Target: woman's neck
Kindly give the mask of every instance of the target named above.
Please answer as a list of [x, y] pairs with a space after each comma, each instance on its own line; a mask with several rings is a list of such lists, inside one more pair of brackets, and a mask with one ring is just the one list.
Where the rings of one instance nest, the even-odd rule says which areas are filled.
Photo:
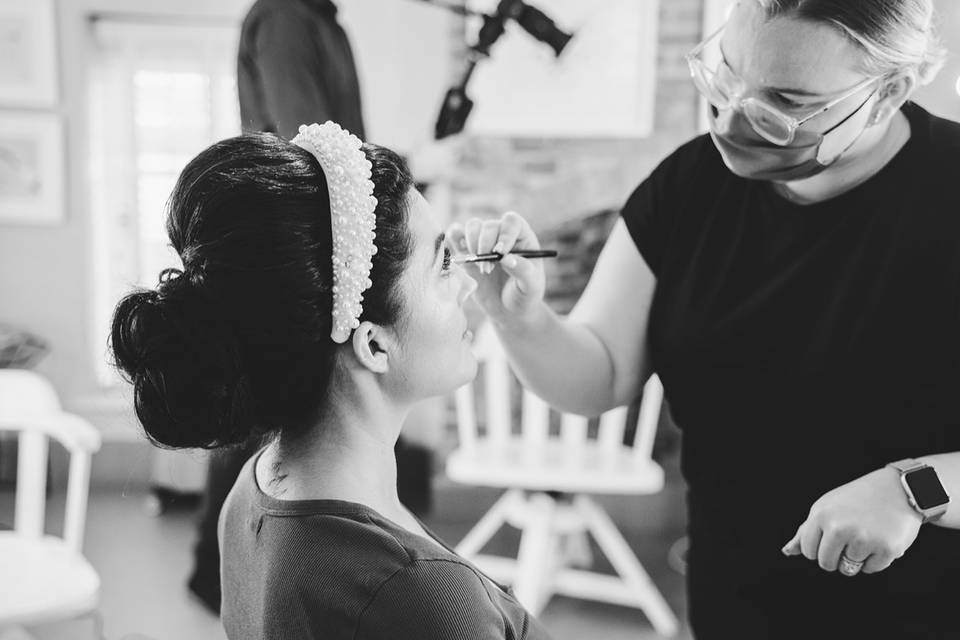
[[362, 503], [391, 519], [405, 516], [406, 511], [401, 507], [397, 492], [397, 475], [394, 448], [406, 410], [391, 406], [380, 398], [359, 404], [343, 398], [335, 398], [328, 405], [321, 420], [307, 432], [295, 438], [281, 436], [268, 446], [261, 457], [257, 475], [262, 490], [276, 498], [286, 500], [333, 499]]
[[777, 191], [790, 200], [804, 204], [817, 203], [840, 195], [867, 181], [884, 167], [896, 155], [909, 139], [911, 134], [909, 122], [903, 112], [898, 110], [885, 126], [872, 128], [865, 131], [849, 150], [833, 165], [818, 175], [803, 180], [775, 184]]

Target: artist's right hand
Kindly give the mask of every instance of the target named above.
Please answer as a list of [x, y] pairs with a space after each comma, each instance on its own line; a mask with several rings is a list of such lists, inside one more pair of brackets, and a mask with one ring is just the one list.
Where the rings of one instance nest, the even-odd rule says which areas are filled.
[[[507, 256], [498, 262], [468, 263], [463, 265], [478, 282], [475, 298], [494, 324], [508, 328], [530, 322], [541, 308], [545, 289], [545, 278], [542, 259], [528, 259], [517, 256]], [[463, 223], [455, 223], [448, 228], [447, 235], [457, 253], [487, 253], [494, 252], [506, 254], [515, 249], [540, 249], [539, 243], [532, 229], [525, 219], [513, 212], [507, 212], [499, 219], [470, 219]]]

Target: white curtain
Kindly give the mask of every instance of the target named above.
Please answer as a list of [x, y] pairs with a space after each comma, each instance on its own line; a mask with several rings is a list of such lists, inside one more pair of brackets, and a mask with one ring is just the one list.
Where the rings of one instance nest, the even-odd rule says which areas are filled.
[[101, 384], [112, 385], [118, 380], [103, 356], [103, 332], [109, 327], [112, 310], [122, 295], [134, 286], [154, 286], [161, 268], [182, 266], [169, 245], [164, 226], [166, 201], [181, 170], [191, 158], [212, 142], [240, 133], [236, 90], [236, 58], [239, 24], [196, 24], [170, 20], [142, 21], [102, 18], [91, 21], [90, 148], [89, 168], [95, 271], [95, 346]]

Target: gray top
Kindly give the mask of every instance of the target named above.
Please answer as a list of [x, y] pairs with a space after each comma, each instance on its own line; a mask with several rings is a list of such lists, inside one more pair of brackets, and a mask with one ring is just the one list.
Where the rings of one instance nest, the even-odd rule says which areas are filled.
[[408, 531], [361, 504], [335, 500], [286, 501], [276, 499], [260, 491], [255, 475], [256, 455], [246, 464], [225, 503], [220, 519], [221, 577], [223, 592], [222, 619], [229, 640], [339, 639], [441, 640], [548, 639], [546, 631], [512, 596], [508, 589], [492, 581], [435, 537], [431, 541]]

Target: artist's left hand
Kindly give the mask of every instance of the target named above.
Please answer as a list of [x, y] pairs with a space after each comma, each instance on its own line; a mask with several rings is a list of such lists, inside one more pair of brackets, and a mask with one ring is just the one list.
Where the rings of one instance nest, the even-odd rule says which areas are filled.
[[[842, 555], [855, 563], [863, 562], [862, 572], [873, 573], [886, 569], [895, 560], [903, 555], [915, 540], [922, 522], [921, 516], [908, 503], [896, 470], [886, 467], [870, 473], [825, 494], [813, 504], [807, 518], [800, 526], [796, 534], [782, 549], [786, 555], [803, 554], [807, 559], [815, 561], [826, 571], [836, 571]], [[857, 570], [841, 571], [846, 575], [856, 575]]]

